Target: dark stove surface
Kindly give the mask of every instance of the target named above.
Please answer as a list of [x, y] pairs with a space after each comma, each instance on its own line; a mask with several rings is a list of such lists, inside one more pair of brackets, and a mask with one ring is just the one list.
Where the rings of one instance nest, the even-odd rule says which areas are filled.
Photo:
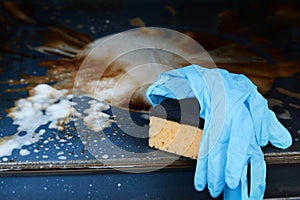
[[[218, 67], [225, 68], [233, 72], [243, 73], [257, 83], [260, 90], [268, 100], [270, 108], [274, 111], [281, 122], [291, 133], [293, 137], [293, 146], [286, 150], [279, 150], [267, 145], [264, 149], [266, 159], [268, 164], [299, 163], [300, 149], [300, 122], [300, 76], [299, 34], [300, 10], [298, 1], [290, 1], [286, 4], [282, 1], [275, 1], [271, 3], [267, 1], [171, 1], [167, 0], [159, 1], [94, 1], [90, 0], [82, 1], [0, 1], [0, 138], [0, 147], [9, 136], [17, 132], [17, 127], [8, 115], [16, 100], [27, 98], [30, 89], [39, 84], [44, 83], [55, 86], [58, 82], [62, 82], [63, 78], [49, 81], [47, 77], [53, 78], [53, 65], [64, 66], [59, 70], [76, 70], [74, 56], [89, 43], [97, 39], [105, 36], [141, 26], [162, 27], [177, 30], [190, 36], [199, 42], [213, 57]], [[179, 168], [193, 168], [195, 163], [189, 159], [179, 158], [173, 155], [161, 152], [158, 157], [144, 157], [156, 151], [147, 146], [147, 137], [134, 137], [127, 133], [134, 130], [131, 126], [127, 110], [111, 107], [106, 113], [117, 113], [117, 121], [111, 127], [104, 129], [103, 133], [110, 142], [101, 141], [101, 137], [84, 129], [77, 131], [74, 122], [65, 123], [63, 131], [49, 129], [47, 124], [41, 127], [45, 132], [40, 140], [13, 150], [11, 154], [3, 155], [0, 159], [1, 170], [33, 170], [90, 169], [125, 168], [129, 170], [144, 170], [148, 168], [168, 166]], [[146, 135], [149, 121], [145, 112], [133, 112], [129, 113], [135, 124], [144, 127], [142, 135]], [[94, 153], [92, 148], [88, 148], [82, 134], [79, 136], [78, 131], [88, 134], [89, 141], [95, 141], [104, 151]], [[59, 85], [60, 89], [70, 89], [70, 85]], [[88, 105], [89, 97], [80, 99]], [[111, 144], [115, 145], [119, 149], [114, 149]], [[106, 159], [104, 165], [100, 160]]]

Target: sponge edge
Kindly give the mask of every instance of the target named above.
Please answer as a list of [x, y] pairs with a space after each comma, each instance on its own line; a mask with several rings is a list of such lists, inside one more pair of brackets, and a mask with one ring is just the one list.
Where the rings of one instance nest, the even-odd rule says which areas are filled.
[[150, 116], [149, 142], [149, 146], [171, 153], [186, 157], [193, 159], [197, 159], [200, 143], [202, 136], [202, 130], [197, 127], [185, 124], [180, 124], [177, 122], [161, 118], [154, 116]]

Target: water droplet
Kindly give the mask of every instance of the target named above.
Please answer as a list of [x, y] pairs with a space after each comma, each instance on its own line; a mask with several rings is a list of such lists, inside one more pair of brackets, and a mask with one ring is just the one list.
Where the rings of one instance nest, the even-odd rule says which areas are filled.
[[103, 159], [107, 159], [109, 157], [108, 154], [104, 154], [102, 157]]
[[61, 160], [66, 160], [68, 158], [65, 156], [58, 156], [58, 159]]

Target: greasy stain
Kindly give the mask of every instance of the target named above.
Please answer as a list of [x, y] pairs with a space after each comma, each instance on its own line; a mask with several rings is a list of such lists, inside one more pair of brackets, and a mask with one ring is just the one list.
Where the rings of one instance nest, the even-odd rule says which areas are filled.
[[141, 27], [145, 27], [146, 25], [144, 21], [139, 17], [137, 17], [135, 18], [129, 19], [129, 21], [132, 26]]
[[[45, 76], [32, 76], [20, 74], [20, 80], [7, 80], [11, 84], [26, 84], [27, 87], [15, 89], [7, 89], [6, 92], [14, 92], [22, 90], [28, 90], [41, 83], [56, 83], [56, 88], [72, 90], [74, 87], [74, 82], [80, 67], [87, 54], [81, 52], [92, 47], [86, 46], [91, 40], [89, 36], [69, 30], [53, 27], [48, 27], [49, 32], [42, 33], [44, 38], [44, 42], [43, 46], [48, 48], [57, 49], [74, 55], [73, 57], [63, 58], [55, 60], [43, 61], [38, 64], [48, 68], [47, 72]], [[267, 63], [264, 58], [253, 52], [249, 47], [235, 43], [207, 33], [187, 31], [185, 33], [202, 44], [204, 40], [204, 46], [209, 52], [218, 67], [226, 69], [234, 73], [242, 73], [249, 77], [258, 87], [262, 93], [266, 93], [271, 87], [276, 77], [276, 67]], [[102, 72], [100, 80], [111, 79], [116, 79], [126, 73], [125, 68], [130, 66], [130, 63], [122, 62], [114, 62]], [[82, 79], [82, 84], [86, 84], [87, 80], [98, 80], [100, 75], [98, 67], [105, 63], [105, 59], [110, 59], [109, 53], [106, 58], [96, 59], [90, 61]], [[148, 110], [149, 104], [134, 91], [129, 97], [129, 107], [133, 110]], [[186, 45], [185, 43], [179, 44], [179, 48], [183, 49]], [[178, 65], [184, 66], [189, 63], [182, 63]], [[84, 85], [83, 90], [89, 90]], [[150, 33], [153, 34], [161, 34], [159, 33]], [[143, 92], [139, 90], [139, 94]]]
[[173, 6], [171, 5], [166, 5], [165, 7], [169, 12], [171, 15], [176, 15], [177, 13], [177, 12]]
[[[244, 74], [249, 78], [257, 85], [260, 92], [265, 93], [269, 91], [276, 78], [282, 76], [288, 77], [300, 72], [299, 65], [299, 61], [289, 61], [283, 54], [284, 50], [276, 47], [267, 47], [274, 41], [273, 34], [276, 30], [284, 28], [290, 25], [297, 25], [299, 22], [299, 12], [293, 4], [289, 4], [285, 6], [280, 6], [276, 4], [271, 4], [268, 9], [272, 12], [256, 16], [251, 19], [243, 20], [242, 16], [245, 8], [238, 10], [224, 10], [218, 14], [220, 34], [213, 34], [205, 32], [188, 30], [182, 30], [183, 33], [189, 36], [201, 44], [210, 54], [218, 67], [226, 69], [231, 72]], [[30, 48], [46, 53], [59, 55], [63, 57], [62, 59], [43, 61], [38, 64], [48, 68], [47, 73], [43, 76], [38, 76], [19, 74], [19, 80], [9, 80], [5, 83], [14, 84], [25, 84], [25, 88], [15, 89], [7, 89], [6, 92], [13, 92], [23, 90], [29, 90], [38, 84], [45, 83], [55, 83], [55, 87], [59, 89], [66, 89], [70, 90], [74, 88], [74, 82], [80, 67], [89, 49], [89, 44], [93, 43], [93, 38], [89, 35], [66, 28], [54, 26], [48, 26], [36, 35], [42, 38], [42, 46]], [[102, 60], [96, 59], [87, 64], [91, 67], [85, 73], [82, 82], [84, 83], [89, 80], [101, 81], [120, 77], [126, 73], [125, 68], [131, 65], [130, 63], [122, 62], [115, 62], [101, 72], [101, 79], [99, 76], [97, 69], [102, 62], [105, 63], [105, 59], [111, 59], [108, 53], [107, 57]], [[16, 19], [26, 22], [34, 23], [34, 11], [24, 7], [25, 9], [18, 4], [11, 1], [6, 1], [3, 3], [7, 12]], [[138, 89], [129, 96], [130, 109], [137, 110], [141, 110], [148, 109], [149, 105], [138, 95], [142, 90]], [[250, 32], [245, 39], [249, 39], [250, 44], [241, 44], [227, 38], [222, 37], [222, 34], [228, 34], [239, 37], [243, 33]], [[276, 63], [271, 63], [262, 56], [253, 50], [250, 45], [263, 45], [262, 50], [269, 54]], [[145, 22], [139, 17], [129, 19], [131, 26], [146, 27]], [[280, 22], [270, 29], [263, 29], [264, 25], [270, 22], [270, 20], [276, 20]], [[171, 15], [176, 15], [177, 12], [172, 5], [166, 5], [165, 8]], [[193, 53], [191, 49], [179, 41], [178, 47], [190, 53]], [[249, 3], [250, 9], [259, 11], [262, 9], [259, 4]], [[8, 48], [8, 43], [0, 47], [5, 51], [14, 51]], [[175, 61], [182, 66], [190, 63]], [[150, 34], [160, 34], [157, 31]]]
[[56, 27], [52, 26], [44, 30], [39, 32], [38, 35], [42, 37], [42, 45], [38, 47], [35, 47], [35, 49], [41, 51], [45, 53], [56, 54], [68, 57], [75, 57], [76, 54], [86, 45], [93, 41], [92, 37], [90, 35], [78, 32], [70, 29], [60, 27]]

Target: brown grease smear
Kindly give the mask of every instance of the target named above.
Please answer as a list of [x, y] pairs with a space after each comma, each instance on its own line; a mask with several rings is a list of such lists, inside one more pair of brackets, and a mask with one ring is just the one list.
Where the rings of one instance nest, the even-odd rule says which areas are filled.
[[171, 15], [176, 15], [177, 13], [175, 9], [172, 5], [166, 5], [165, 8], [169, 11]]
[[42, 36], [42, 38], [43, 46], [52, 48], [59, 49], [66, 52], [75, 54], [86, 45], [93, 41], [92, 37], [90, 35], [71, 30], [72, 29], [53, 27], [48, 27], [47, 29], [39, 32], [38, 34]]
[[[56, 82], [55, 87], [58, 89], [67, 89], [71, 90], [73, 87], [76, 74], [84, 58], [74, 58], [72, 59], [62, 58], [55, 60], [43, 61], [39, 63], [40, 65], [48, 68], [47, 72], [45, 76], [34, 76], [21, 74], [19, 75], [20, 79], [18, 80], [9, 80], [3, 83], [11, 84], [15, 85], [26, 84], [26, 87], [22, 88], [12, 89], [7, 89], [6, 92], [10, 92], [27, 91], [34, 87], [38, 84], [45, 83]], [[43, 41], [43, 46], [50, 47], [54, 49], [61, 49], [62, 51], [69, 52], [76, 54], [88, 44], [92, 41], [92, 37], [89, 35], [77, 32], [70, 29], [54, 27], [47, 27], [47, 29], [38, 33], [38, 35], [42, 35]], [[2, 46], [1, 50], [11, 53], [17, 53], [15, 51]], [[27, 56], [25, 53], [23, 56]]]
[[28, 2], [24, 3], [21, 5], [20, 6], [17, 2], [9, 1], [5, 1], [4, 0], [3, 5], [5, 9], [12, 17], [27, 23], [36, 23], [33, 16], [34, 11], [33, 6], [28, 4]]
[[4, 83], [13, 85], [17, 85], [26, 84], [26, 87], [22, 88], [6, 89], [5, 92], [13, 92], [28, 91], [37, 85], [37, 84], [46, 83], [56, 82], [55, 87], [55, 88], [60, 89], [66, 89], [70, 90], [73, 88], [76, 75], [78, 69], [82, 61], [81, 59], [68, 59], [62, 58], [64, 59], [60, 59], [52, 61], [44, 61], [40, 62], [40, 65], [43, 66], [48, 67], [48, 69], [46, 75], [42, 76], [38, 76], [22, 74], [19, 75], [20, 80], [8, 80], [2, 83]]
[[[60, 58], [62, 59], [55, 60], [43, 61], [39, 63], [40, 65], [48, 68], [47, 72], [45, 76], [38, 76], [19, 74], [19, 80], [8, 80], [3, 83], [11, 84], [15, 85], [26, 84], [26, 87], [22, 88], [11, 89], [7, 89], [6, 92], [12, 92], [27, 91], [33, 88], [38, 84], [45, 83], [56, 82], [55, 86], [58, 89], [67, 89], [71, 90], [73, 87], [76, 74], [84, 58], [72, 58], [74, 59]], [[42, 31], [38, 34], [42, 35], [43, 41], [43, 46], [61, 50], [67, 52], [71, 52], [75, 54], [92, 41], [92, 37], [89, 35], [77, 32], [70, 29], [53, 27], [48, 27], [47, 30]], [[19, 54], [19, 53], [7, 48], [5, 47], [0, 48], [6, 52]], [[25, 54], [22, 56], [31, 57]]]
[[[149, 83], [148, 85], [144, 85], [141, 87], [136, 89], [133, 93], [129, 98], [129, 109], [134, 111], [149, 110], [150, 108], [150, 104], [145, 101], [145, 97], [144, 97], [140, 95], [142, 93], [139, 91], [146, 91], [146, 90], [150, 85]], [[126, 105], [123, 107], [125, 107]]]
[[5, 136], [0, 138], [0, 146], [4, 144], [6, 142], [14, 138], [16, 136], [14, 135], [8, 135], [10, 136]]
[[135, 18], [133, 18], [129, 20], [130, 24], [133, 26], [141, 27], [145, 27], [147, 25], [145, 23], [141, 18], [137, 17]]
[[299, 69], [300, 63], [300, 61], [296, 61], [292, 62], [293, 61], [290, 61], [286, 62], [281, 62], [277, 64], [276, 65], [276, 75], [282, 77], [288, 77], [293, 76], [300, 73], [300, 67]]
[[240, 27], [240, 22], [237, 15], [238, 15], [236, 11], [230, 10], [225, 10], [220, 13], [219, 14], [218, 16], [220, 20], [220, 23], [219, 28], [220, 32], [224, 32], [232, 34], [239, 34], [245, 32], [249, 30], [249, 27], [241, 26]]
[[286, 24], [299, 25], [300, 25], [300, 12], [299, 10], [300, 6], [299, 1], [295, 0], [291, 0], [293, 1], [288, 1], [288, 3], [283, 3], [275, 2], [270, 4], [270, 9], [275, 13], [269, 18], [274, 18], [279, 21]]
[[[214, 53], [213, 55], [225, 58], [233, 58], [232, 63], [228, 62], [224, 63], [220, 62], [216, 63], [218, 67], [226, 69], [231, 72], [244, 74], [250, 78], [258, 87], [261, 92], [264, 93], [270, 89], [276, 77], [287, 72], [278, 68], [288, 69], [289, 68], [291, 72], [296, 72], [297, 70], [292, 63], [287, 66], [282, 65], [272, 66], [266, 63], [265, 60], [253, 52], [249, 47], [241, 45], [207, 33], [187, 31], [185, 33], [196, 40], [207, 49]], [[85, 57], [76, 57], [72, 59], [63, 58], [56, 60], [40, 62], [40, 65], [48, 68], [46, 76], [34, 76], [20, 75], [20, 80], [15, 82], [13, 81], [8, 84], [28, 84], [25, 88], [8, 90], [5, 92], [14, 92], [20, 90], [28, 90], [40, 83], [58, 82], [54, 85], [58, 89], [73, 89], [76, 76], [78, 72], [79, 68]], [[67, 45], [75, 49], [79, 52], [85, 45], [91, 41], [91, 37], [87, 35], [64, 29], [53, 27], [49, 27], [50, 32], [44, 32], [45, 45], [55, 48], [61, 48], [62, 44]], [[94, 71], [99, 72], [98, 67], [101, 66], [101, 61], [97, 60], [97, 62], [91, 59], [90, 63], [85, 63], [89, 66], [82, 76], [79, 75], [82, 84], [92, 80], [98, 80], [100, 75]], [[100, 78], [118, 77], [125, 73], [124, 68], [129, 64], [127, 63], [116, 62], [104, 70]], [[146, 105], [144, 99], [138, 95], [138, 89], [137, 93], [133, 93], [129, 98], [129, 108], [133, 110], [147, 110], [150, 105]], [[239, 57], [248, 58], [243, 62], [237, 62], [233, 59]], [[259, 59], [252, 61], [252, 58]], [[154, 32], [153, 34], [159, 34]], [[85, 89], [83, 85], [82, 89]]]

